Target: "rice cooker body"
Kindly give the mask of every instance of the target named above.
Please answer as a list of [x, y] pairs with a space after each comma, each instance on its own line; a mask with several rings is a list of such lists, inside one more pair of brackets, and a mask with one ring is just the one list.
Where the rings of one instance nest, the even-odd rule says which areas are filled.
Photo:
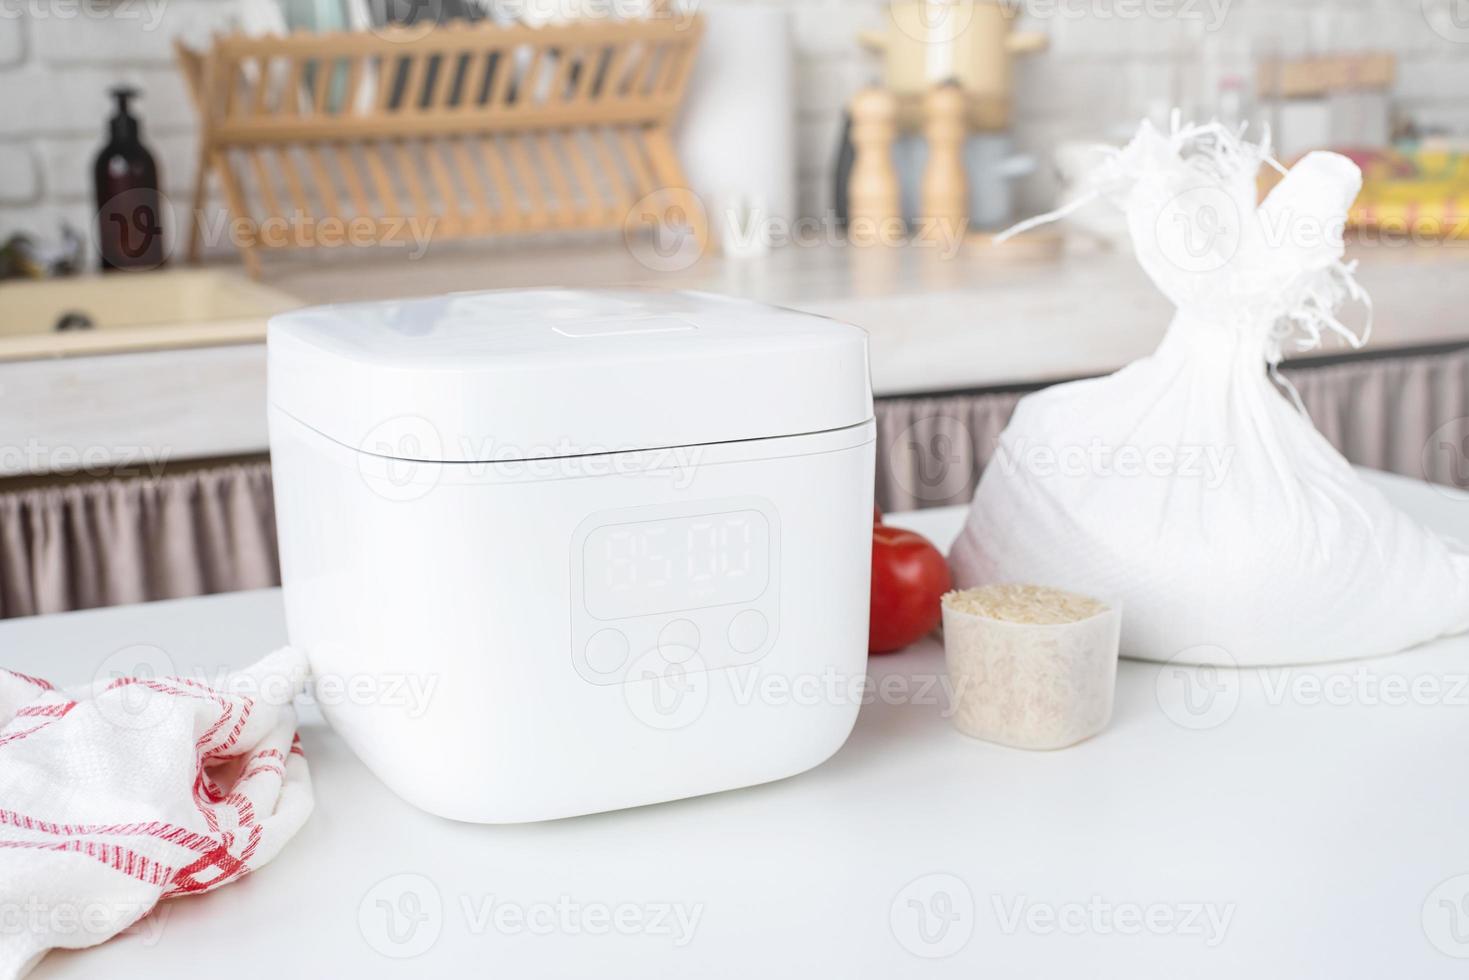
[[[851, 423], [817, 430], [604, 451], [452, 459], [485, 451], [445, 447], [460, 436], [442, 412], [360, 418], [356, 443], [313, 425], [298, 401], [275, 389], [279, 354], [298, 359], [273, 322], [269, 424], [288, 635], [310, 658], [321, 712], [367, 766], [407, 802], [447, 818], [492, 823], [543, 820], [684, 798], [783, 778], [818, 765], [839, 748], [852, 728], [861, 699], [866, 660], [874, 442], [863, 342], [860, 381], [869, 407], [850, 401]], [[297, 384], [293, 364], [279, 373]]]

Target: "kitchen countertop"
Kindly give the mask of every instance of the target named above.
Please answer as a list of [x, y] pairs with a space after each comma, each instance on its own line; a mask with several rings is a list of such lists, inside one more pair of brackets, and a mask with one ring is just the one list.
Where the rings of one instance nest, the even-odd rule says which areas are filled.
[[[51, 955], [34, 974], [35, 980], [104, 976], [192, 979], [207, 963], [212, 976], [564, 976], [987, 977], [1461, 977], [1469, 943], [1460, 911], [1469, 908], [1469, 784], [1458, 765], [1469, 745], [1469, 637], [1460, 635], [1393, 656], [1352, 663], [1220, 672], [1127, 661], [1120, 664], [1115, 719], [1101, 735], [1069, 750], [1032, 754], [962, 737], [942, 715], [942, 650], [935, 638], [870, 662], [875, 692], [845, 747], [820, 768], [778, 783], [668, 804], [535, 825], [491, 827], [452, 823], [414, 810], [377, 783], [307, 705], [301, 735], [316, 787], [317, 809], [297, 840], [261, 871], [210, 894], [169, 903], [137, 932], [84, 952]], [[242, 666], [285, 640], [280, 593], [268, 590], [0, 622], [5, 665], [62, 682], [82, 682], [113, 651], [138, 642], [162, 647], [180, 667]], [[1469, 538], [1469, 496], [1397, 477], [1374, 476], [1399, 503], [1428, 524]], [[959, 509], [888, 516], [945, 543], [958, 531]], [[579, 925], [583, 911], [641, 916], [624, 934], [593, 934]], [[414, 910], [427, 918], [387, 920], [384, 909]], [[541, 925], [515, 930], [516, 912]]]
[[[870, 332], [873, 392], [885, 396], [1035, 383], [1110, 372], [1154, 349], [1172, 312], [1129, 255], [1113, 252], [1071, 253], [1058, 262], [1003, 262], [986, 247], [967, 247], [951, 257], [934, 247], [856, 248], [839, 242], [778, 248], [757, 259], [707, 257], [685, 268], [658, 271], [657, 258], [615, 242], [573, 239], [556, 243], [441, 243], [416, 260], [391, 250], [296, 256], [267, 263], [266, 283], [307, 303], [400, 298], [461, 290], [517, 286], [645, 284], [735, 294], [850, 321]], [[142, 464], [266, 451], [265, 354], [260, 343], [30, 361], [0, 364], [0, 477], [65, 469], [55, 463], [85, 455], [96, 472], [116, 464]], [[1357, 248], [1361, 283], [1373, 296], [1376, 323], [1369, 351], [1469, 342], [1469, 252], [1458, 247]], [[1361, 319], [1361, 309], [1343, 313], [1349, 324]], [[1319, 354], [1341, 353], [1345, 349], [1330, 342]]]
[[[335, 255], [306, 259], [269, 278], [271, 284], [310, 303], [397, 298], [472, 289], [561, 285], [600, 286], [632, 283], [718, 292], [801, 309], [854, 323], [870, 333], [873, 393], [883, 396], [1039, 382], [1107, 373], [1154, 350], [1173, 311], [1130, 254], [1079, 247], [1055, 262], [1001, 260], [989, 245], [965, 245], [953, 256], [938, 247], [860, 248], [841, 243], [777, 248], [758, 258], [707, 257], [685, 268], [658, 271], [645, 250], [593, 242], [555, 246], [443, 245], [415, 262], [392, 256]], [[1469, 341], [1469, 246], [1415, 247], [1359, 246], [1347, 256], [1360, 262], [1358, 279], [1371, 295], [1375, 312], [1372, 350]], [[1352, 327], [1364, 322], [1365, 310], [1346, 307], [1341, 316]], [[1349, 350], [1330, 341], [1316, 356]]]

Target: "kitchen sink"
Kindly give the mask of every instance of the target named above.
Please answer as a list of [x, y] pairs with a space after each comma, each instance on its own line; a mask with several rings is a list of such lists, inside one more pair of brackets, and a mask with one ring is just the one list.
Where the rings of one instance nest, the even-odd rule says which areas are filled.
[[261, 342], [269, 316], [303, 305], [293, 297], [229, 271], [208, 269], [174, 269], [136, 273], [117, 273], [0, 284], [0, 361]]

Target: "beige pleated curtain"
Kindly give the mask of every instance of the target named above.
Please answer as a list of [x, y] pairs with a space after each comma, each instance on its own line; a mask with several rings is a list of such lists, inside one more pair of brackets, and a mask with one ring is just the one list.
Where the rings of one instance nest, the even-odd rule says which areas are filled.
[[154, 479], [113, 479], [17, 490], [0, 494], [0, 616], [9, 617], [279, 585], [274, 519], [269, 463], [261, 461], [167, 475]]

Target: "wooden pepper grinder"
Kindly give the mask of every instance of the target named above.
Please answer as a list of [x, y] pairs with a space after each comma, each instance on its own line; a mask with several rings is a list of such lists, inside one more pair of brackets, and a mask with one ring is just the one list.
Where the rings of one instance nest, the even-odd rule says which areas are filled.
[[932, 87], [925, 95], [923, 109], [927, 157], [920, 188], [920, 229], [931, 232], [936, 223], [961, 235], [968, 218], [967, 179], [963, 159], [964, 142], [967, 136], [965, 95], [957, 84], [947, 83]]
[[870, 86], [860, 91], [851, 101], [853, 163], [848, 182], [849, 238], [857, 244], [871, 244], [878, 240], [880, 229], [887, 223], [901, 219], [899, 181], [891, 156], [896, 133], [896, 99], [890, 91]]

